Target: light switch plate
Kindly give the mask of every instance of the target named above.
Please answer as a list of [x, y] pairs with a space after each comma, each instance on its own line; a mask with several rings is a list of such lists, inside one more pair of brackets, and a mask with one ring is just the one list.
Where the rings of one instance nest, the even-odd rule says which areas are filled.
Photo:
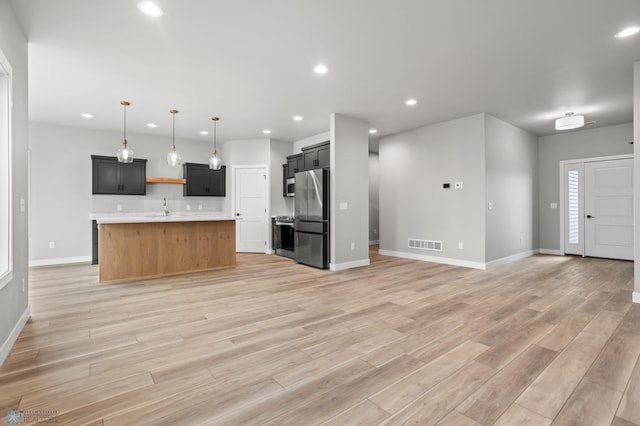
[[557, 209], [558, 207], [558, 203], [550, 203], [550, 208], [553, 209]]
[[348, 208], [348, 203], [346, 202], [340, 202], [339, 205], [340, 210], [347, 210]]

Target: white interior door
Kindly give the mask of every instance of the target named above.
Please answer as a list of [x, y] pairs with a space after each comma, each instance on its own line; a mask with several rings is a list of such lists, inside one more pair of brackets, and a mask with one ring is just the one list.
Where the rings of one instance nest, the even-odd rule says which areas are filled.
[[267, 203], [267, 167], [254, 167], [250, 168], [235, 168], [235, 213], [242, 219], [237, 221], [236, 228], [236, 252], [265, 252], [268, 248], [267, 244], [268, 228]]
[[618, 159], [585, 163], [585, 204], [584, 209], [585, 249], [584, 253], [586, 256], [633, 260], [633, 159]]

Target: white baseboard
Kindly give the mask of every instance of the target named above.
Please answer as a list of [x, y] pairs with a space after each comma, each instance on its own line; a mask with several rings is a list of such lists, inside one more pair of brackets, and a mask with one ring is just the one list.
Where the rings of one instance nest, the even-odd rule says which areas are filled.
[[30, 308], [28, 305], [25, 310], [7, 338], [0, 348], [0, 366], [2, 365], [8, 356], [14, 344], [22, 330], [24, 326], [30, 317]]
[[77, 257], [55, 258], [51, 259], [29, 260], [29, 267], [40, 266], [60, 265], [64, 264], [85, 263], [89, 263], [93, 260], [91, 256], [80, 256], [82, 257]]
[[486, 264], [481, 262], [477, 262], [441, 257], [424, 255], [380, 249], [378, 254], [384, 255], [416, 260], [431, 262], [478, 269], [486, 270]]
[[367, 257], [367, 259], [363, 259], [355, 261], [341, 263], [337, 264], [333, 264], [333, 263], [329, 265], [329, 269], [333, 271], [338, 271], [359, 267], [368, 266], [370, 265], [370, 261]]
[[370, 240], [369, 243], [369, 245], [375, 245], [379, 244], [379, 240]]
[[548, 249], [540, 248], [538, 251], [539, 254], [554, 255], [562, 256], [565, 254], [559, 250], [555, 249]]
[[486, 268], [488, 269], [503, 265], [505, 265], [524, 258], [532, 256], [539, 253], [539, 249], [531, 250], [519, 253], [509, 256], [491, 261], [486, 263]]
[[640, 304], [640, 292], [635, 292], [633, 293], [633, 297], [632, 299], [633, 303], [636, 303]]

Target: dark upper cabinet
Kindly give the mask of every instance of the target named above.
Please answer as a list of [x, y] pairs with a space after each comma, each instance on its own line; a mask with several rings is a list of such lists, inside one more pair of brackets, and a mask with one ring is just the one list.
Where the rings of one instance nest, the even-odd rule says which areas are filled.
[[303, 162], [303, 170], [307, 170], [330, 167], [330, 142], [325, 142], [323, 143], [303, 148], [302, 150]]
[[146, 159], [134, 159], [133, 163], [119, 163], [116, 157], [92, 155], [92, 194], [142, 195], [146, 195]]
[[295, 154], [297, 155], [288, 156], [287, 159], [286, 170], [286, 174], [285, 178], [295, 178], [295, 173], [299, 172], [303, 170], [303, 158], [302, 154]]
[[183, 176], [186, 180], [186, 184], [183, 185], [183, 196], [220, 196], [224, 197], [226, 194], [226, 166], [222, 166], [221, 170], [213, 170], [209, 168], [208, 164], [188, 163], [183, 163]]

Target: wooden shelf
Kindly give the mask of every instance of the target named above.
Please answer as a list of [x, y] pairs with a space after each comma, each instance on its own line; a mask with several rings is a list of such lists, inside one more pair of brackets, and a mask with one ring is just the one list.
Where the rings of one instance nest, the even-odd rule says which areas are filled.
[[153, 177], [147, 177], [146, 179], [146, 183], [154, 183], [175, 184], [186, 184], [186, 179], [182, 178], [175, 178]]

